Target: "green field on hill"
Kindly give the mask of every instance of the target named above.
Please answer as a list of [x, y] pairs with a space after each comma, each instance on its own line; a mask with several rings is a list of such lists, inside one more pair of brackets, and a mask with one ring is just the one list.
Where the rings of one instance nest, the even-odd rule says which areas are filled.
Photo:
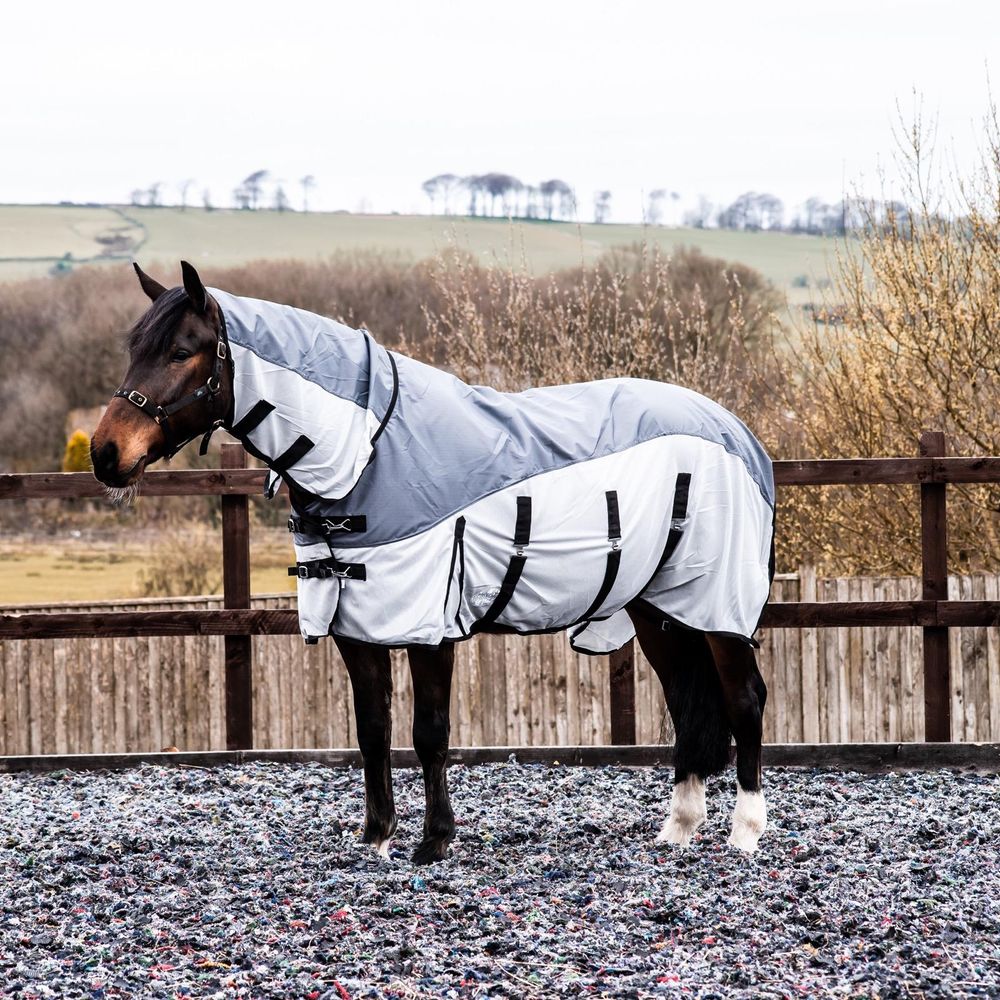
[[311, 213], [160, 208], [0, 205], [0, 282], [48, 274], [61, 259], [72, 268], [85, 261], [120, 267], [134, 254], [146, 265], [186, 258], [197, 264], [227, 266], [264, 258], [318, 259], [336, 252], [374, 249], [422, 259], [454, 244], [471, 252], [484, 261], [518, 262], [524, 257], [533, 273], [541, 274], [595, 259], [610, 248], [646, 240], [669, 251], [682, 246], [697, 247], [706, 254], [754, 267], [797, 304], [816, 299], [816, 284], [825, 277], [837, 243], [831, 239], [778, 233], [571, 223], [432, 216], [383, 216], [340, 213]]

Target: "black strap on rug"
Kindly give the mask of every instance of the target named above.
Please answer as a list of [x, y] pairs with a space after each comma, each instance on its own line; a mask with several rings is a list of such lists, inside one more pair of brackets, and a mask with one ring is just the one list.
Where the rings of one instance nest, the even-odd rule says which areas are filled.
[[513, 540], [515, 555], [511, 558], [497, 594], [490, 606], [481, 618], [476, 621], [470, 629], [470, 634], [480, 631], [494, 623], [509, 603], [520, 579], [527, 559], [522, 550], [530, 543], [530, 535], [532, 508], [531, 497], [520, 496], [516, 498], [517, 510]]
[[367, 531], [366, 515], [347, 515], [327, 517], [313, 517], [306, 515], [292, 514], [288, 519], [288, 531], [308, 535], [319, 535], [326, 537], [343, 533], [359, 533]]
[[604, 577], [598, 592], [591, 605], [581, 617], [580, 621], [588, 621], [600, 608], [608, 596], [616, 580], [620, 568], [621, 556], [620, 542], [621, 538], [620, 518], [617, 491], [607, 491], [606, 496], [608, 524], [608, 538], [610, 549], [607, 558]]
[[234, 437], [242, 438], [258, 427], [263, 421], [275, 408], [274, 404], [265, 400], [259, 400], [251, 409], [232, 426], [230, 432]]
[[307, 454], [315, 446], [313, 441], [305, 435], [300, 435], [284, 452], [270, 463], [271, 469], [280, 475], [286, 472]]
[[670, 559], [677, 547], [683, 534], [683, 522], [687, 514], [691, 476], [691, 473], [679, 473], [676, 480], [670, 530], [667, 539], [663, 555], [658, 568], [661, 568]]
[[288, 568], [288, 575], [297, 577], [301, 579], [325, 579], [334, 578], [360, 580], [366, 580], [366, 571], [365, 564], [357, 563], [347, 563], [331, 558], [301, 562], [297, 562], [295, 566]]

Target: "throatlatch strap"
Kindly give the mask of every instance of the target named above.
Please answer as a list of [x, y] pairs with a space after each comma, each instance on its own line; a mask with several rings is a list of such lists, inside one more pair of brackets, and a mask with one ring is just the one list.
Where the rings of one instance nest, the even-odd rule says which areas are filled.
[[532, 506], [531, 497], [520, 496], [516, 498], [517, 510], [513, 540], [516, 552], [510, 561], [496, 597], [482, 617], [475, 622], [470, 629], [470, 633], [481, 631], [487, 626], [494, 623], [509, 603], [522, 574], [527, 558], [522, 551], [530, 542]]
[[275, 409], [275, 405], [260, 399], [242, 418], [233, 425], [230, 432], [237, 437], [244, 437], [252, 431]]
[[332, 558], [301, 562], [297, 562], [296, 566], [288, 567], [288, 575], [297, 577], [301, 579], [320, 579], [335, 578], [361, 580], [366, 580], [366, 571], [365, 564], [355, 563], [345, 563]]
[[304, 435], [300, 435], [287, 450], [270, 463], [272, 470], [279, 474], [285, 473], [310, 451], [315, 446], [313, 441]]
[[292, 532], [325, 536], [342, 533], [359, 533], [367, 530], [366, 515], [347, 515], [335, 517], [324, 517], [320, 518], [293, 514], [288, 519], [288, 530]]
[[608, 522], [608, 538], [611, 548], [607, 557], [604, 577], [598, 592], [591, 605], [581, 617], [581, 621], [587, 621], [600, 609], [610, 592], [616, 580], [620, 568], [621, 556], [621, 550], [619, 545], [621, 538], [621, 531], [617, 491], [608, 491], [606, 495]]
[[658, 570], [667, 562], [677, 548], [683, 534], [682, 522], [686, 518], [691, 477], [691, 473], [679, 473], [676, 480], [670, 530], [667, 539], [663, 554], [657, 569]]

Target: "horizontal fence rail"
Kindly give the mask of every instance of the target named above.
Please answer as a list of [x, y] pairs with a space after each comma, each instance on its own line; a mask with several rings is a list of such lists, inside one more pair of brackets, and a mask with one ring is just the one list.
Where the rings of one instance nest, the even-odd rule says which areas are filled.
[[[925, 728], [927, 741], [943, 742], [951, 739], [949, 628], [1000, 626], [1000, 600], [948, 601], [946, 490], [948, 484], [1000, 482], [1000, 457], [947, 457], [942, 432], [923, 432], [919, 457], [775, 461], [775, 480], [779, 488], [834, 485], [913, 485], [920, 488], [923, 562], [922, 597], [918, 600], [826, 602], [802, 601], [768, 605], [761, 625], [774, 629], [908, 626], [922, 629]], [[227, 748], [233, 751], [252, 748], [251, 637], [297, 634], [297, 612], [286, 609], [254, 609], [250, 608], [248, 497], [264, 489], [265, 470], [244, 468], [246, 455], [238, 444], [223, 445], [222, 470], [153, 471], [144, 476], [143, 494], [154, 496], [217, 495], [223, 497], [224, 609], [1, 615], [0, 640], [86, 637], [225, 636]], [[0, 475], [0, 500], [74, 499], [103, 497], [106, 491], [89, 473]], [[610, 715], [612, 744], [635, 744], [635, 648], [631, 642], [610, 660]]]
[[[796, 460], [774, 461], [774, 477], [777, 486], [868, 485], [919, 485], [927, 483], [959, 484], [1000, 482], [1000, 457], [942, 457], [938, 458], [903, 457], [895, 458]], [[143, 479], [142, 493], [149, 496], [258, 495], [263, 491], [266, 471], [261, 469], [226, 468], [215, 470], [156, 470], [146, 473]], [[26, 473], [22, 474], [0, 474], [0, 499], [89, 499], [106, 497], [107, 490], [89, 473]]]

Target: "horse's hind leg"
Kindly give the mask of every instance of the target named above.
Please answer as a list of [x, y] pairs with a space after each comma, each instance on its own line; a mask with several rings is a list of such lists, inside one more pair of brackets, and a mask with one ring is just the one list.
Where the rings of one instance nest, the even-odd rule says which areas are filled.
[[753, 649], [747, 643], [735, 638], [709, 635], [708, 640], [722, 685], [727, 715], [736, 743], [738, 788], [730, 844], [749, 852], [754, 851], [766, 825], [766, 807], [762, 791], [761, 762], [762, 723], [767, 691], [765, 683], [758, 669]]
[[444, 858], [455, 833], [455, 823], [448, 792], [446, 774], [450, 729], [450, 697], [454, 658], [454, 646], [449, 643], [436, 648], [411, 646], [408, 650], [414, 697], [413, 744], [423, 769], [426, 803], [423, 837], [413, 856], [414, 863], [427, 864]]
[[366, 811], [363, 841], [372, 844], [380, 855], [387, 858], [390, 841], [397, 827], [392, 785], [390, 749], [392, 724], [391, 715], [392, 676], [388, 647], [357, 643], [338, 638], [336, 642], [351, 679], [359, 747], [362, 755], [365, 775]]
[[704, 633], [674, 626], [664, 630], [661, 622], [630, 612], [642, 650], [660, 680], [675, 732], [674, 767], [674, 785], [669, 814], [656, 842], [687, 846], [697, 828], [706, 820], [705, 780], [708, 776], [722, 771], [728, 764], [730, 733], [717, 672]]

